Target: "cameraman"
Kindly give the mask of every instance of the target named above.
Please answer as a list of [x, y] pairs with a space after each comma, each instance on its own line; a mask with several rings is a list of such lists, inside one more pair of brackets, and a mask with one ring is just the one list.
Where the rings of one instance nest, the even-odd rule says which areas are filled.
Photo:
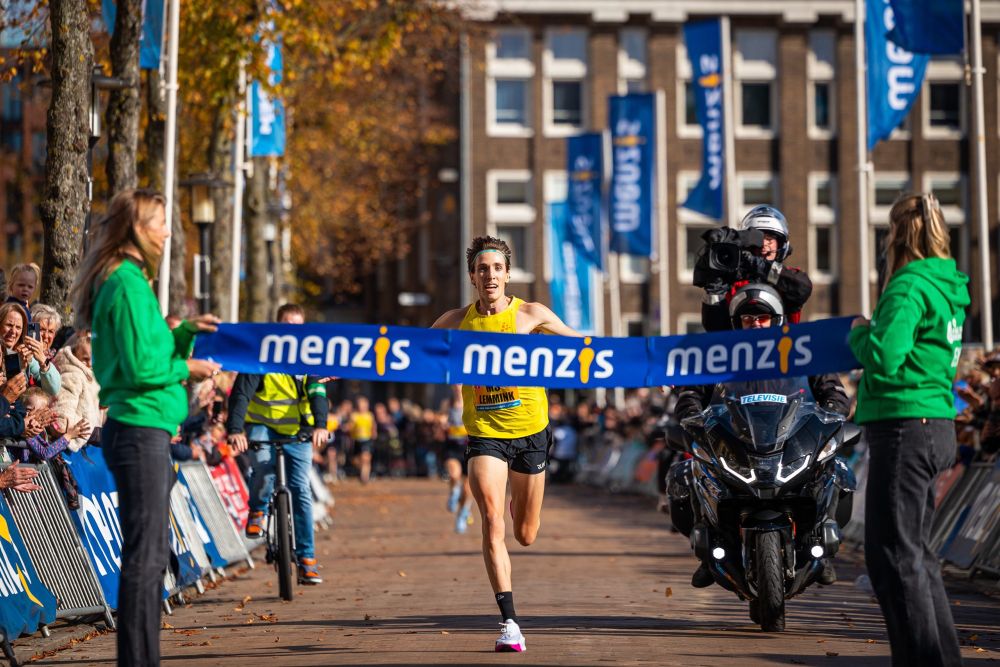
[[786, 267], [783, 263], [792, 251], [785, 217], [777, 208], [767, 205], [757, 205], [746, 214], [736, 230], [726, 227], [711, 229], [702, 236], [706, 243], [699, 253], [694, 272], [694, 285], [705, 289], [702, 306], [702, 323], [707, 331], [725, 331], [731, 328], [727, 304], [738, 288], [749, 283], [765, 283], [774, 287], [781, 297], [788, 323], [798, 323], [802, 309], [811, 294], [812, 284], [808, 276], [797, 268]]

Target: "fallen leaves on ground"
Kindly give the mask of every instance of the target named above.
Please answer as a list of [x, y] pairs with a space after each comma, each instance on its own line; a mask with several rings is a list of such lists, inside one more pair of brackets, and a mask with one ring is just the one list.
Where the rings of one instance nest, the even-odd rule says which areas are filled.
[[403, 571], [401, 570], [397, 572], [398, 576], [406, 578], [405, 577], [408, 575]]
[[838, 652], [831, 651], [827, 651], [826, 654], [827, 657], [835, 657], [840, 656]]
[[670, 598], [668, 597], [672, 597], [672, 587], [667, 587], [665, 590], [665, 597]]

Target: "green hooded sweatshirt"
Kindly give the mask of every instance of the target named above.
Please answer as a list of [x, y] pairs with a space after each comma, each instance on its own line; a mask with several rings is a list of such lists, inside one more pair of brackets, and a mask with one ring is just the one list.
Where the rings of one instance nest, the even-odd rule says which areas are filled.
[[188, 416], [187, 392], [182, 382], [190, 377], [186, 361], [194, 342], [194, 327], [185, 321], [171, 332], [160, 312], [159, 305], [146, 277], [137, 264], [129, 259], [121, 263], [97, 289], [92, 316], [92, 357], [96, 380], [100, 386], [99, 398], [102, 406], [108, 407], [108, 417], [127, 425], [161, 429], [174, 436], [180, 423]]
[[876, 307], [870, 326], [855, 327], [850, 333], [849, 345], [864, 369], [859, 389], [856, 422], [861, 423], [892, 419], [927, 418], [955, 419], [952, 386], [961, 352], [965, 309], [969, 304], [968, 277], [957, 270], [954, 259], [929, 258], [910, 262], [892, 276]]

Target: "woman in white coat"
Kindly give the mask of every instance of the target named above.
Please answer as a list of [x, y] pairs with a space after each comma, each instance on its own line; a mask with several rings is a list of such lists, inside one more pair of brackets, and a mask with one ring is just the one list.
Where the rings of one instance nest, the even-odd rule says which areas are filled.
[[89, 442], [96, 442], [100, 440], [100, 426], [104, 422], [99, 403], [99, 387], [93, 372], [91, 362], [91, 345], [88, 331], [76, 333], [56, 355], [54, 362], [61, 374], [62, 386], [53, 406], [53, 411], [68, 424], [76, 423], [81, 419], [85, 419], [95, 427], [89, 438], [72, 438], [68, 446], [71, 451], [77, 451]]

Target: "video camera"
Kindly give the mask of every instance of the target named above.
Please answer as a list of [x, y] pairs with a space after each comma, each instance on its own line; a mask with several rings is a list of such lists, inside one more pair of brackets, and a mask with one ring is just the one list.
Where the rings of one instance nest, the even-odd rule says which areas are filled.
[[744, 253], [763, 246], [764, 234], [758, 229], [737, 230], [726, 227], [709, 229], [700, 237], [706, 242], [699, 252], [694, 271], [694, 286], [703, 287], [720, 279], [727, 284], [739, 279], [745, 261], [743, 257]]

